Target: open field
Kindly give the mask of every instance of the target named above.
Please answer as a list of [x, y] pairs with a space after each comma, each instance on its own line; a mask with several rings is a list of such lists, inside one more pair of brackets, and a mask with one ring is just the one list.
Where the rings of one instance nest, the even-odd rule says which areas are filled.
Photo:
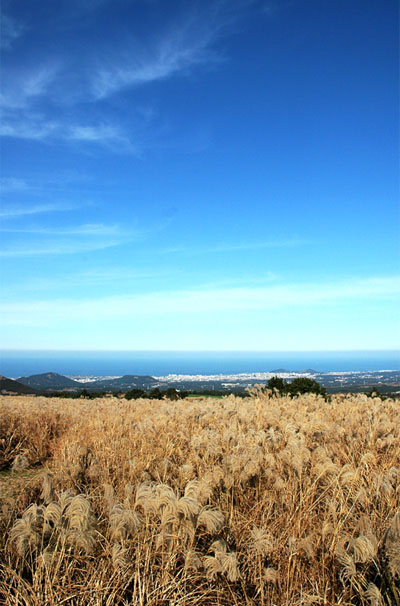
[[24, 396], [0, 398], [0, 526], [1, 538], [0, 601], [10, 606], [74, 605], [206, 606], [352, 604], [399, 606], [400, 548], [400, 401], [339, 394], [329, 402], [311, 394], [292, 399], [255, 390], [250, 398], [194, 399], [190, 401], [101, 399], [89, 400], [68, 400]]

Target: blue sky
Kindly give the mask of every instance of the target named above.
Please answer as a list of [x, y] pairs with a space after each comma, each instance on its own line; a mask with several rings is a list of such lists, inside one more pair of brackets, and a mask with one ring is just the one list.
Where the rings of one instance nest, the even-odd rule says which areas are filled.
[[9, 349], [110, 349], [301, 350], [392, 349], [398, 346], [399, 255], [397, 2], [393, 0], [283, 0], [267, 1], [69, 0], [6, 0], [2, 3], [1, 190], [2, 345]]

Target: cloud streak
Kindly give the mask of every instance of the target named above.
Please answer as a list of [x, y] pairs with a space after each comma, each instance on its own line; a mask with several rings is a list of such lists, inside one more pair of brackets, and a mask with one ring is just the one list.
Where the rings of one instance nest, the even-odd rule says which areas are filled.
[[121, 239], [115, 240], [82, 241], [60, 241], [58, 240], [46, 243], [41, 242], [36, 244], [24, 244], [23, 246], [11, 248], [0, 251], [0, 257], [5, 258], [14, 258], [30, 256], [63, 255], [76, 254], [110, 248], [121, 244]]
[[112, 225], [98, 224], [85, 224], [79, 226], [62, 228], [46, 227], [9, 228], [5, 227], [0, 229], [1, 232], [12, 233], [38, 234], [47, 235], [76, 235], [80, 236], [82, 235], [99, 237], [97, 236], [127, 235], [127, 233], [122, 230], [120, 226], [116, 224]]
[[303, 308], [309, 306], [344, 305], [350, 302], [386, 301], [396, 301], [400, 293], [400, 278], [396, 276], [391, 277], [359, 279], [336, 282], [302, 284], [274, 285], [263, 287], [232, 288], [203, 290], [189, 290], [162, 292], [134, 295], [104, 297], [95, 299], [31, 301], [3, 303], [0, 308], [6, 323], [23, 321], [26, 314], [30, 315], [32, 324], [41, 323], [52, 325], [67, 316], [70, 321], [86, 319], [96, 321], [109, 321], [114, 317], [134, 320], [139, 316], [157, 317], [167, 314], [211, 314], [264, 311]]
[[206, 22], [195, 18], [191, 18], [175, 26], [153, 43], [150, 49], [140, 48], [132, 43], [115, 55], [113, 60], [104, 61], [104, 65], [98, 68], [93, 78], [92, 87], [93, 94], [95, 99], [102, 99], [122, 89], [132, 86], [138, 86], [167, 79], [181, 72], [186, 72], [195, 66], [217, 61], [217, 55], [211, 52], [210, 48], [222, 29], [222, 23], [215, 20]]
[[0, 179], [0, 190], [2, 193], [17, 192], [25, 192], [29, 189], [28, 185], [26, 181], [22, 179], [11, 177], [4, 177]]
[[60, 255], [66, 255], [105, 249], [117, 246], [143, 238], [149, 232], [145, 230], [124, 229], [118, 224], [90, 223], [66, 227], [36, 226], [18, 227], [14, 228], [5, 226], [0, 229], [1, 233], [25, 235], [26, 239], [21, 237], [16, 241], [5, 246], [0, 252], [0, 257], [7, 258], [13, 258], [33, 256]]
[[166, 270], [136, 269], [126, 266], [119, 265], [111, 268], [104, 268], [102, 267], [80, 272], [70, 272], [66, 275], [60, 276], [33, 277], [17, 284], [9, 284], [8, 289], [9, 295], [13, 292], [19, 294], [24, 293], [24, 296], [30, 292], [36, 295], [40, 291], [46, 291], [54, 293], [56, 290], [71, 291], [72, 288], [93, 287], [95, 288], [107, 285], [108, 289], [117, 283], [121, 284], [134, 283], [165, 278], [172, 276], [174, 272]]
[[26, 117], [19, 120], [18, 116], [14, 116], [10, 119], [4, 119], [0, 127], [0, 136], [40, 141], [56, 140], [60, 140], [73, 143], [76, 142], [92, 144], [113, 145], [119, 145], [119, 149], [125, 151], [129, 148], [132, 151], [136, 150], [127, 137], [116, 124], [109, 124], [103, 123], [91, 125], [85, 124], [72, 124], [65, 122], [48, 120], [43, 116], [33, 115], [30, 117]]
[[[86, 48], [77, 56], [75, 47], [68, 56], [60, 50], [58, 56], [47, 57], [43, 55], [28, 57], [23, 67], [16, 70], [10, 65], [4, 65], [4, 85], [0, 97], [0, 106], [4, 111], [0, 132], [0, 136], [39, 141], [64, 141], [106, 145], [117, 144], [130, 153], [137, 153], [137, 144], [133, 144], [131, 136], [116, 123], [92, 123], [76, 119], [85, 104], [90, 103], [92, 107], [104, 107], [101, 102], [112, 95], [124, 90], [166, 80], [181, 74], [187, 75], [196, 67], [221, 62], [221, 57], [215, 49], [215, 43], [226, 29], [234, 13], [239, 14], [243, 7], [241, 2], [236, 10], [228, 9], [226, 2], [216, 2], [197, 9], [191, 6], [191, 13], [179, 14], [179, 10], [172, 15], [170, 23], [155, 34], [140, 36], [124, 35], [119, 42], [111, 37], [112, 47], [106, 40], [96, 47], [96, 55]], [[9, 33], [7, 41], [17, 36], [17, 27], [10, 18], [6, 23], [6, 28]], [[69, 91], [67, 98], [65, 92], [67, 87]], [[149, 127], [144, 118], [144, 126]]]
[[308, 243], [308, 241], [303, 239], [286, 239], [281, 240], [258, 242], [246, 242], [235, 244], [222, 244], [214, 246], [202, 247], [170, 247], [160, 250], [164, 254], [172, 253], [197, 254], [212, 253], [237, 252], [249, 250], [256, 250], [272, 248], [288, 248], [303, 245]]
[[19, 204], [7, 205], [3, 205], [0, 211], [0, 218], [6, 219], [7, 218], [21, 217], [39, 214], [70, 211], [81, 207], [82, 205], [61, 202], [59, 203], [37, 204], [30, 206]]
[[19, 69], [16, 73], [12, 73], [7, 72], [7, 78], [4, 78], [4, 83], [0, 97], [0, 107], [6, 110], [10, 110], [25, 109], [30, 107], [34, 101], [50, 94], [51, 90], [56, 82], [60, 67], [52, 64], [47, 64], [37, 68], [30, 68], [25, 70]]
[[0, 13], [0, 22], [1, 26], [0, 39], [0, 48], [3, 50], [10, 50], [12, 47], [14, 42], [23, 34], [25, 30], [25, 26], [21, 23], [11, 17], [8, 16], [1, 12]]

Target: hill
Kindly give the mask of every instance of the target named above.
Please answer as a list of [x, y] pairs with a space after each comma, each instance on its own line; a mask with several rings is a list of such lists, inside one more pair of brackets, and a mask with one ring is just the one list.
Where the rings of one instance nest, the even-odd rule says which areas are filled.
[[83, 382], [74, 380], [54, 372], [39, 374], [19, 378], [18, 381], [26, 386], [43, 391], [80, 391], [84, 389], [97, 392], [102, 391], [109, 391], [113, 392], [120, 391], [126, 391], [137, 388], [141, 389], [148, 390], [159, 385], [159, 382], [151, 376], [129, 375], [112, 379], [101, 379], [94, 381]]
[[152, 377], [146, 375], [142, 376], [138, 375], [126, 375], [113, 379], [102, 379], [84, 384], [80, 383], [79, 385], [84, 387], [88, 390], [121, 391], [125, 391], [137, 388], [147, 390], [159, 385], [158, 381]]
[[25, 385], [19, 382], [0, 375], [0, 393], [3, 394], [11, 393], [22, 394], [35, 394], [40, 393], [35, 389]]
[[83, 385], [80, 383], [57, 373], [51, 372], [48, 373], [38, 374], [25, 377], [20, 377], [17, 381], [29, 387], [40, 390], [61, 390], [82, 389]]

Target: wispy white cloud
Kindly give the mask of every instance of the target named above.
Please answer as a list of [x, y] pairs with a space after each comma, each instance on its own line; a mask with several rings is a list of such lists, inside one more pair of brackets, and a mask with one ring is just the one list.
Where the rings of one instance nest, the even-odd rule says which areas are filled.
[[19, 192], [28, 191], [29, 187], [26, 181], [22, 179], [11, 177], [4, 177], [0, 179], [0, 192], [3, 193], [15, 192]]
[[[3, 113], [0, 124], [0, 136], [41, 142], [91, 146], [90, 151], [96, 146], [118, 153], [140, 156], [146, 148], [156, 146], [163, 131], [162, 110], [156, 127], [154, 113], [147, 111], [140, 116], [143, 102], [133, 117], [118, 115], [109, 120], [104, 118], [112, 111], [101, 102], [111, 95], [136, 86], [142, 86], [192, 72], [197, 67], [214, 65], [224, 60], [216, 44], [223, 35], [233, 32], [240, 17], [255, 0], [238, 0], [234, 3], [219, 0], [215, 2], [191, 3], [183, 8], [178, 6], [171, 10], [171, 19], [160, 28], [157, 22], [150, 32], [127, 34], [123, 27], [117, 44], [113, 35], [96, 44], [96, 53], [89, 45], [85, 48], [72, 47], [69, 52], [61, 46], [46, 56], [46, 44], [40, 51], [33, 52], [16, 68], [12, 62], [3, 64], [3, 85], [0, 94], [0, 103]], [[78, 7], [63, 7], [52, 22], [56, 30], [66, 19], [71, 23], [96, 9], [106, 0], [89, 0]], [[190, 149], [202, 150], [209, 145], [209, 137], [203, 133], [189, 136]], [[23, 30], [15, 21], [6, 19], [7, 40], [18, 37]], [[173, 136], [168, 135], [168, 146], [172, 145]], [[88, 105], [95, 111], [88, 115]], [[188, 146], [187, 135], [182, 145]]]
[[92, 79], [92, 91], [96, 99], [102, 99], [119, 90], [132, 86], [138, 86], [166, 79], [179, 73], [186, 72], [196, 66], [220, 60], [216, 52], [210, 49], [224, 27], [224, 20], [218, 12], [216, 3], [214, 10], [201, 18], [197, 15], [187, 16], [153, 41], [150, 47], [141, 47], [136, 43], [124, 41], [124, 45], [119, 49], [106, 58], [102, 58], [102, 65], [97, 68]]
[[83, 125], [72, 126], [66, 129], [66, 138], [73, 140], [93, 142], [115, 141], [124, 140], [120, 132], [119, 128], [109, 125], [101, 124], [96, 126], [81, 126]]
[[280, 240], [275, 240], [259, 242], [244, 242], [236, 244], [219, 244], [214, 246], [196, 247], [183, 247], [179, 246], [162, 249], [161, 253], [172, 253], [197, 254], [211, 253], [238, 252], [248, 250], [256, 250], [272, 248], [280, 248], [293, 247], [307, 244], [307, 240], [301, 239], [284, 239]]
[[344, 305], [351, 302], [378, 302], [388, 300], [395, 302], [400, 294], [400, 279], [396, 276], [391, 277], [371, 278], [322, 283], [276, 285], [260, 287], [232, 288], [205, 290], [187, 290], [163, 292], [154, 292], [146, 294], [80, 299], [63, 299], [39, 301], [15, 301], [3, 303], [0, 308], [6, 323], [24, 322], [24, 315], [29, 314], [32, 325], [37, 322], [51, 325], [67, 315], [70, 321], [88, 319], [103, 321], [109, 320], [113, 317], [135, 319], [139, 316], [163, 316], [167, 314], [179, 314], [190, 315], [203, 313], [210, 314], [233, 312], [248, 312], [303, 308], [310, 306]]
[[[16, 204], [8, 205], [2, 205], [0, 212], [0, 218], [8, 218], [40, 214], [44, 213], [63, 212], [77, 209], [78, 205], [77, 204], [60, 202], [58, 203], [48, 203], [29, 205]], [[81, 203], [79, 208], [83, 205], [86, 203]]]
[[111, 268], [96, 267], [89, 270], [79, 272], [69, 272], [61, 276], [57, 275], [35, 276], [23, 281], [8, 285], [7, 291], [10, 297], [11, 293], [21, 296], [21, 294], [32, 293], [36, 296], [39, 291], [46, 291], [53, 293], [58, 290], [71, 292], [71, 289], [83, 287], [111, 287], [117, 283], [126, 285], [131, 284], [143, 283], [147, 280], [153, 280], [170, 277], [172, 275], [176, 275], [176, 271], [144, 269], [136, 269], [129, 266], [123, 266], [119, 265]]
[[10, 119], [4, 118], [0, 125], [0, 136], [21, 139], [40, 140], [44, 140], [55, 134], [60, 126], [57, 123], [40, 118], [36, 116], [30, 118], [26, 116], [19, 120], [17, 116]]
[[[25, 172], [23, 178], [11, 176], [0, 178], [0, 192], [3, 194], [16, 194], [23, 193], [36, 194], [41, 196], [56, 192], [61, 192], [65, 195], [66, 189], [73, 189], [79, 186], [79, 191], [84, 186], [92, 183], [92, 177], [80, 171], [65, 171], [61, 170], [51, 174], [40, 174], [36, 173], [32, 176], [28, 176]], [[85, 206], [89, 205], [86, 201]]]
[[0, 251], [0, 257], [5, 258], [14, 258], [32, 256], [65, 255], [82, 253], [110, 248], [121, 244], [121, 239], [107, 240], [102, 239], [93, 240], [73, 240], [63, 241], [58, 239], [50, 242], [41, 242], [33, 244], [27, 243], [21, 243], [17, 246], [7, 248]]
[[12, 110], [27, 108], [31, 106], [34, 101], [49, 94], [59, 74], [60, 66], [53, 64], [49, 64], [36, 68], [32, 68], [24, 70], [20, 69], [15, 73], [7, 71], [7, 78], [3, 78], [4, 82], [0, 96], [0, 105], [3, 109]]
[[[222, 60], [215, 43], [226, 29], [233, 14], [239, 14], [247, 2], [239, 1], [234, 10], [229, 7], [229, 3], [222, 1], [193, 5], [183, 13], [177, 10], [162, 31], [144, 36], [140, 43], [140, 35], [134, 38], [122, 35], [120, 43], [117, 48], [113, 37], [113, 46], [109, 48], [106, 37], [103, 44], [96, 45], [96, 55], [85, 49], [78, 58], [74, 54], [66, 56], [61, 48], [57, 56], [47, 57], [34, 55], [25, 62], [25, 67], [16, 69], [8, 65], [4, 65], [4, 83], [0, 96], [0, 106], [4, 111], [0, 127], [0, 136], [50, 142], [65, 141], [107, 146], [125, 153], [141, 153], [138, 128], [133, 129], [131, 120], [129, 129], [123, 128], [118, 117], [112, 122], [93, 121], [82, 119], [82, 104], [95, 104], [114, 93], [131, 87], [148, 84], [191, 72], [196, 66], [213, 64]], [[142, 117], [142, 126], [148, 131], [152, 126], [147, 115]], [[100, 0], [95, 0], [94, 6], [98, 5]], [[139, 121], [140, 108], [136, 116]]]
[[118, 144], [119, 148], [125, 150], [129, 147], [133, 151], [134, 147], [118, 126], [109, 124], [71, 124], [67, 121], [47, 121], [45, 117], [35, 114], [28, 117], [25, 113], [25, 118], [19, 119], [16, 115], [9, 119], [5, 118], [0, 125], [0, 136], [41, 141], [52, 140], [60, 140], [74, 142], [103, 144], [104, 145], [111, 145]]
[[24, 25], [12, 17], [5, 15], [1, 10], [0, 15], [0, 48], [3, 50], [9, 50], [12, 46], [15, 41], [23, 34], [26, 29]]
[[4, 243], [0, 253], [0, 257], [7, 258], [23, 257], [28, 256], [63, 255], [74, 254], [89, 251], [99, 250], [125, 244], [134, 240], [139, 241], [149, 233], [145, 230], [138, 230], [131, 226], [128, 230], [117, 224], [91, 223], [81, 225], [57, 227], [35, 225], [20, 227], [1, 226], [0, 232], [10, 234], [26, 235], [26, 238], [11, 238], [12, 242]]
[[86, 224], [72, 227], [32, 227], [16, 228], [4, 227], [0, 228], [0, 232], [13, 233], [40, 234], [45, 235], [67, 235], [90, 236], [98, 237], [99, 236], [108, 236], [117, 235], [121, 236], [128, 233], [116, 224], [111, 225], [101, 224]]

